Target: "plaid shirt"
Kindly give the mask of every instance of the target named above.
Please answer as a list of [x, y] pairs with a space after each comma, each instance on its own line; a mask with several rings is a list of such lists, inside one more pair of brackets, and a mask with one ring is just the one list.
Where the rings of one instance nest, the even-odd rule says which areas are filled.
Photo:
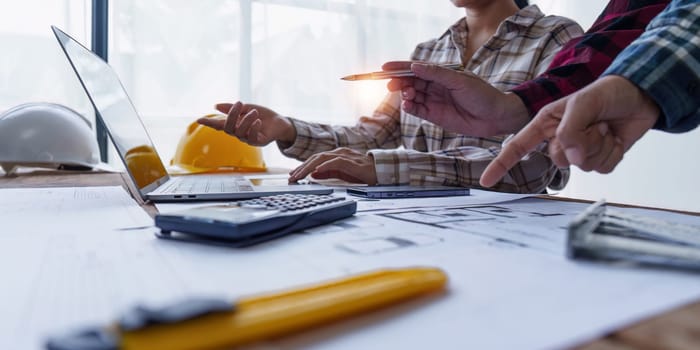
[[647, 93], [660, 107], [664, 116], [660, 118], [655, 128], [674, 132], [682, 132], [695, 128], [700, 122], [700, 40], [697, 35], [700, 31], [700, 2], [688, 0], [675, 0], [651, 22], [644, 34], [621, 53], [603, 75], [618, 75], [627, 78]]
[[665, 8], [670, 0], [611, 0], [607, 6], [590, 29], [582, 36], [567, 43], [554, 58], [549, 68], [546, 72], [535, 79], [524, 83], [511, 90], [518, 95], [533, 116], [543, 107], [552, 102], [577, 91], [589, 84], [599, 77], [621, 51], [633, 41], [639, 37], [651, 20]]
[[[296, 129], [297, 137], [293, 145], [281, 150], [286, 155], [303, 161], [315, 153], [346, 147], [373, 155], [378, 184], [448, 185], [478, 187], [481, 173], [498, 152], [505, 137], [481, 138], [469, 137], [446, 131], [434, 124], [403, 112], [400, 107], [401, 100], [398, 93], [390, 93], [374, 112], [372, 117], [362, 117], [354, 127], [332, 126], [305, 122], [290, 118]], [[572, 38], [583, 32], [575, 22], [562, 17], [544, 16], [534, 4], [521, 10], [501, 23], [493, 37], [471, 57], [464, 57], [468, 31], [465, 17], [450, 27], [441, 37], [418, 45], [410, 59], [440, 64], [459, 63], [496, 87], [504, 91], [532, 78], [546, 69], [555, 53]], [[568, 178], [568, 169], [557, 169], [546, 155], [534, 151], [494, 188], [503, 191], [526, 193], [540, 193], [549, 185], [553, 188], [563, 188]]]

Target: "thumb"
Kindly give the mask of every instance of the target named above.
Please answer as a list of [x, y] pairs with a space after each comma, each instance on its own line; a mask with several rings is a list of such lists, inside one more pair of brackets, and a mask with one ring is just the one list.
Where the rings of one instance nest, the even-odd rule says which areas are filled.
[[591, 128], [598, 123], [602, 112], [602, 106], [600, 98], [597, 94], [592, 94], [587, 91], [583, 91], [569, 99], [562, 117], [562, 120], [556, 131], [556, 136], [567, 158], [571, 164], [580, 166], [586, 157], [587, 151], [592, 146], [591, 143], [598, 141], [599, 137], [595, 137], [594, 133], [599, 133], [603, 135], [607, 133], [607, 124], [604, 123]]
[[215, 109], [225, 114], [229, 114], [228, 113], [232, 107], [232, 104], [230, 103], [219, 103], [215, 105]]
[[414, 62], [410, 61], [391, 61], [384, 63], [381, 68], [385, 71], [392, 70], [399, 70], [410, 69], [411, 65]]
[[453, 90], [463, 88], [465, 85], [465, 80], [470, 76], [466, 73], [432, 64], [416, 63], [411, 64], [411, 70], [415, 73], [418, 78], [428, 81], [436, 83], [443, 86], [448, 89]]

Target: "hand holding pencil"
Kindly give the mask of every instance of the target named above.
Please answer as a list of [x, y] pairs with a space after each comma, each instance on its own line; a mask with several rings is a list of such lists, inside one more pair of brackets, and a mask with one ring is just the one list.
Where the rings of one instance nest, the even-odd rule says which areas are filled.
[[416, 75], [410, 78], [400, 77], [391, 79], [387, 84], [388, 91], [399, 92], [402, 100], [401, 109], [407, 113], [434, 123], [447, 130], [469, 136], [484, 137], [514, 133], [521, 129], [529, 120], [529, 113], [518, 96], [512, 93], [501, 91], [469, 70], [456, 71], [437, 64], [423, 62], [397, 61], [385, 63], [381, 68], [386, 71], [409, 69]]
[[[357, 74], [345, 76], [340, 79], [350, 81], [369, 80], [377, 80], [398, 78], [405, 77], [415, 77], [415, 73], [410, 70], [410, 69], [389, 69], [381, 71], [366, 73]], [[442, 67], [453, 70], [463, 70], [464, 66], [462, 64], [457, 63], [451, 64], [439, 65]]]

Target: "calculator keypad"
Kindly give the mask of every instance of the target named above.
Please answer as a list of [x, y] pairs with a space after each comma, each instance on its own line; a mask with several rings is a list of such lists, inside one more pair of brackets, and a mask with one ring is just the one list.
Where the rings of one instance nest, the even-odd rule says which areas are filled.
[[276, 195], [241, 201], [237, 202], [240, 207], [260, 209], [275, 209], [284, 212], [311, 208], [330, 203], [339, 202], [346, 199], [343, 197], [338, 197], [330, 195], [291, 194], [285, 194], [281, 195]]

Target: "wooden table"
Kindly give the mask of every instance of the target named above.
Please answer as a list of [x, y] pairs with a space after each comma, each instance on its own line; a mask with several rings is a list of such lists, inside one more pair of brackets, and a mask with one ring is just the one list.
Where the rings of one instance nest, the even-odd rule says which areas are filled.
[[[650, 349], [700, 349], [700, 301], [691, 304], [648, 319], [627, 328], [613, 332], [605, 337], [580, 346], [575, 349], [583, 350], [599, 349], [610, 350]], [[25, 187], [108, 186], [120, 185], [128, 190], [123, 177], [127, 175], [116, 173], [103, 173], [57, 172], [47, 171], [11, 176], [0, 176], [0, 188]], [[152, 216], [157, 212], [156, 207], [148, 203], [141, 206]]]

